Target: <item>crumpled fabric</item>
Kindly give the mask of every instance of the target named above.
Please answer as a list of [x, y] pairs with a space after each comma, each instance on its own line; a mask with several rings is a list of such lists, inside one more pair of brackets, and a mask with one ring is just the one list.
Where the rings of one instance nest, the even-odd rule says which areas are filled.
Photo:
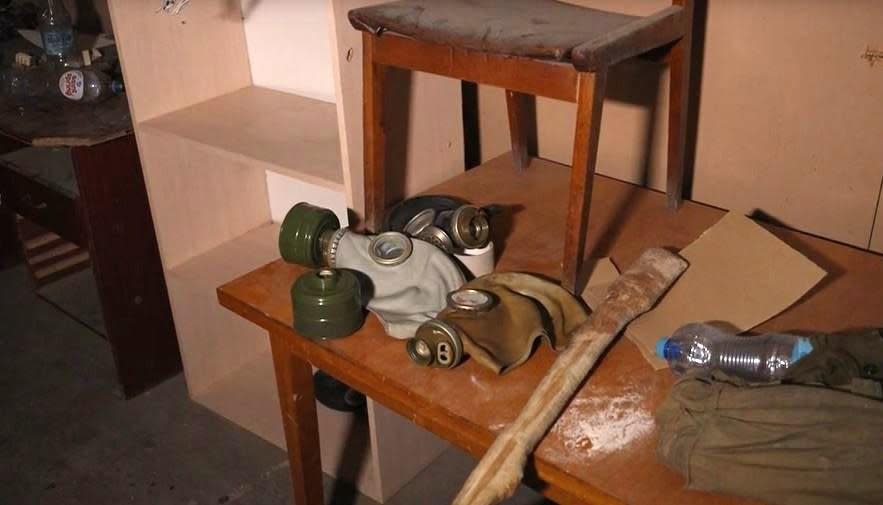
[[498, 299], [497, 304], [488, 312], [476, 313], [448, 308], [439, 314], [438, 318], [459, 328], [465, 353], [483, 365], [499, 373], [505, 373], [528, 360], [537, 338], [543, 338], [556, 351], [563, 350], [569, 342], [570, 333], [587, 319], [587, 311], [573, 295], [558, 285], [529, 274], [519, 273], [491, 273], [469, 282], [463, 287], [492, 292]]
[[387, 334], [396, 338], [403, 339], [412, 338], [421, 323], [436, 316], [446, 305], [446, 295], [464, 284], [464, 275], [453, 259], [435, 246], [419, 240], [412, 240], [413, 252], [403, 263], [396, 265], [382, 265], [375, 262], [369, 254], [369, 246], [373, 237], [355, 233], [347, 232], [340, 238], [334, 267], [350, 269], [362, 274], [359, 277], [368, 300], [367, 309], [376, 315], [381, 321]]
[[797, 362], [787, 370], [784, 381], [808, 384], [820, 384], [833, 387], [851, 384], [854, 379], [869, 379], [883, 382], [883, 330], [875, 329], [834, 335], [824, 334], [809, 336], [814, 351]]
[[[688, 374], [678, 381], [656, 413], [658, 432], [657, 456], [686, 477], [686, 488], [744, 496], [780, 505], [883, 504], [883, 405], [879, 389], [865, 387], [870, 381], [855, 378], [852, 389], [863, 394], [802, 384], [774, 384], [752, 385], [716, 372], [710, 379]], [[870, 391], [876, 391], [876, 397], [863, 396]]]

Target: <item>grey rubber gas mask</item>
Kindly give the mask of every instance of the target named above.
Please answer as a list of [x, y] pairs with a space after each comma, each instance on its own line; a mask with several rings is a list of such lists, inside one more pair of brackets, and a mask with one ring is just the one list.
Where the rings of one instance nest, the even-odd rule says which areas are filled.
[[474, 280], [448, 295], [448, 306], [436, 316], [419, 327], [415, 336], [406, 343], [407, 351], [412, 360], [423, 366], [451, 368], [457, 365], [468, 355], [483, 365], [499, 373], [504, 373], [521, 364], [529, 357], [537, 338], [544, 338], [557, 352], [567, 346], [569, 334], [588, 317], [586, 310], [575, 297], [558, 285], [528, 274], [514, 273], [493, 273]]
[[324, 266], [360, 272], [359, 278], [367, 301], [367, 309], [379, 317], [389, 335], [398, 338], [411, 338], [419, 326], [445, 308], [447, 294], [463, 285], [465, 281], [463, 273], [451, 258], [441, 250], [428, 243], [412, 239], [401, 233], [389, 232], [374, 236], [362, 235], [341, 227], [336, 217], [331, 211], [303, 203], [294, 206], [285, 217], [280, 233], [280, 251], [286, 261], [312, 267]]

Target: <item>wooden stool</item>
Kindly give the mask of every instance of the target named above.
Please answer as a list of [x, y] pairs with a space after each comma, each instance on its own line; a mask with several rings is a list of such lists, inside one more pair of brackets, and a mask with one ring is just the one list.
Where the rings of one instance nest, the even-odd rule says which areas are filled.
[[672, 6], [644, 18], [571, 5], [552, 0], [405, 0], [349, 11], [349, 21], [363, 33], [364, 148], [366, 224], [370, 230], [379, 230], [386, 206], [385, 145], [383, 102], [386, 67], [401, 67], [505, 88], [514, 165], [521, 171], [529, 164], [526, 112], [533, 94], [578, 103], [563, 260], [562, 285], [575, 294], [583, 261], [607, 70], [611, 65], [658, 48], [665, 48], [671, 67], [667, 181], [668, 207], [677, 208], [682, 198], [684, 148], [685, 144], [693, 0], [673, 0]]

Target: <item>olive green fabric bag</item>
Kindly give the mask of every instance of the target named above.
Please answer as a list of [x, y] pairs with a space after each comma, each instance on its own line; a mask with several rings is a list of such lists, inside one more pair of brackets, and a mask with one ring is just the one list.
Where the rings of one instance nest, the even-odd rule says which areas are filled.
[[686, 376], [675, 384], [669, 396], [656, 413], [659, 436], [657, 452], [661, 460], [685, 476], [687, 488], [738, 495], [781, 505], [863, 504], [883, 504], [883, 402], [879, 397], [879, 383], [862, 379], [852, 381], [863, 393], [876, 392], [876, 398], [830, 388], [792, 384], [750, 385], [716, 373], [711, 377]]
[[788, 369], [784, 382], [791, 382], [805, 384], [819, 384], [838, 387], [851, 384], [855, 378], [871, 379], [883, 382], [883, 330], [874, 329], [834, 335], [822, 334], [810, 336], [813, 352], [800, 360]]

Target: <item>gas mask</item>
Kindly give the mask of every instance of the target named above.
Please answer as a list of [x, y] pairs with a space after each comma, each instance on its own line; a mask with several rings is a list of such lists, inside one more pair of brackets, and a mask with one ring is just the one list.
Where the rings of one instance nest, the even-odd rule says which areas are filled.
[[355, 272], [362, 286], [363, 298], [368, 300], [367, 309], [377, 315], [389, 335], [398, 338], [412, 338], [420, 324], [433, 317], [446, 306], [446, 294], [462, 286], [465, 281], [462, 271], [446, 253], [426, 242], [412, 239], [399, 232], [386, 232], [375, 236], [361, 235], [340, 227], [339, 221], [331, 211], [300, 202], [290, 210], [283, 222], [279, 238], [280, 251], [285, 261], [311, 267], [323, 266]]
[[490, 218], [502, 209], [498, 206], [478, 207], [456, 198], [442, 195], [425, 195], [406, 199], [390, 209], [384, 222], [384, 230], [398, 231], [432, 244], [449, 254], [461, 253], [467, 250], [481, 249], [487, 246], [491, 241]]
[[406, 343], [408, 355], [416, 363], [424, 366], [451, 368], [459, 364], [467, 354], [483, 365], [498, 373], [504, 373], [521, 364], [529, 357], [536, 338], [543, 338], [558, 352], [567, 346], [569, 334], [587, 318], [586, 309], [571, 294], [558, 285], [528, 274], [516, 273], [493, 273], [474, 280], [448, 295], [446, 308], [434, 318], [420, 325], [415, 336]]

